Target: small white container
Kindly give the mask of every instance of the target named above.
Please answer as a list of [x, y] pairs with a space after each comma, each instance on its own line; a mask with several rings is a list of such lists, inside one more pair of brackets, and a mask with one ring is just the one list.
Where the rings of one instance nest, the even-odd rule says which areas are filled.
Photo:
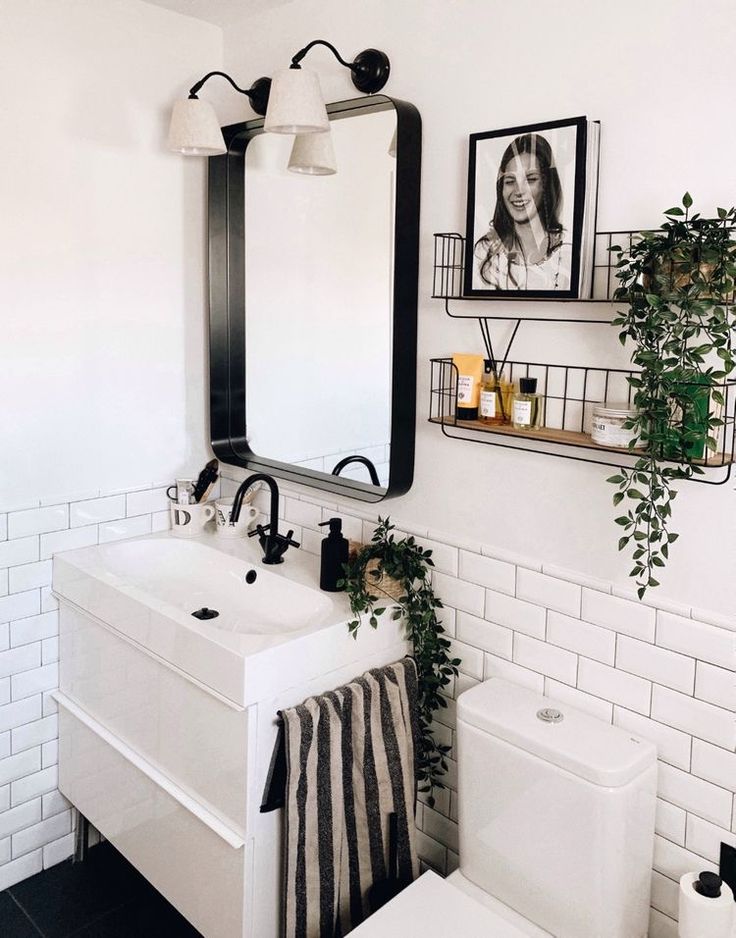
[[217, 499], [216, 504], [216, 532], [218, 536], [225, 538], [237, 538], [246, 536], [259, 514], [259, 510], [250, 504], [243, 503], [238, 521], [234, 523], [231, 519], [234, 497]]
[[210, 503], [196, 504], [183, 505], [175, 504], [170, 504], [171, 520], [171, 528], [173, 535], [181, 537], [197, 537], [203, 533], [207, 524], [215, 515], [215, 507]]
[[633, 429], [624, 428], [624, 423], [636, 417], [638, 413], [636, 409], [625, 403], [607, 403], [597, 405], [593, 408], [591, 436], [593, 442], [602, 446], [621, 448], [629, 448], [630, 442], [636, 438], [637, 434]]

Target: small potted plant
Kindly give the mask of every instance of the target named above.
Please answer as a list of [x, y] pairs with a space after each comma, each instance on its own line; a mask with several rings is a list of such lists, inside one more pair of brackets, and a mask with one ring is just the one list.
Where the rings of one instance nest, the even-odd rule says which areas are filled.
[[671, 544], [679, 537], [669, 529], [676, 482], [704, 472], [697, 462], [706, 452], [717, 452], [724, 396], [721, 388], [736, 365], [734, 353], [734, 294], [736, 275], [736, 210], [719, 208], [715, 219], [690, 213], [693, 198], [686, 192], [681, 205], [668, 209], [660, 229], [640, 233], [626, 253], [617, 245], [611, 249], [618, 253], [617, 276], [620, 284], [613, 298], [628, 301], [628, 309], [614, 320], [622, 344], [633, 341], [632, 364], [639, 370], [629, 380], [637, 413], [626, 425], [635, 432], [630, 447], [644, 450], [631, 468], [623, 468], [608, 480], [618, 488], [613, 497], [614, 506], [626, 501], [628, 510], [615, 521], [624, 529], [618, 543], [619, 551], [631, 546], [634, 564], [630, 575], [635, 578], [640, 599], [648, 588], [658, 586], [657, 569], [665, 567]]
[[378, 619], [390, 606], [392, 619], [405, 619], [407, 637], [412, 643], [418, 674], [419, 736], [417, 758], [417, 777], [420, 792], [427, 793], [429, 806], [434, 806], [433, 790], [445, 788], [441, 780], [447, 769], [446, 757], [450, 747], [435, 740], [432, 731], [432, 723], [436, 710], [448, 707], [443, 692], [458, 673], [460, 659], [449, 657], [450, 643], [436, 613], [443, 605], [434, 594], [431, 581], [432, 551], [423, 549], [412, 536], [396, 540], [389, 518], [380, 518], [370, 544], [359, 547], [345, 567], [345, 578], [341, 582], [348, 594], [352, 612], [357, 618], [349, 623], [350, 633], [355, 635], [360, 627], [363, 615], [367, 615], [371, 628], [378, 628]]

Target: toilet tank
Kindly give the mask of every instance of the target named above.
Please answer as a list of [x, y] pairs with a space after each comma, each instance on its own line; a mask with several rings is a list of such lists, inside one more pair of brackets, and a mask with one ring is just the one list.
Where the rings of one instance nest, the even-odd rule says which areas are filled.
[[656, 748], [650, 743], [562, 703], [500, 679], [492, 679], [461, 694], [458, 700], [458, 745], [460, 869], [464, 876], [551, 934], [565, 938], [646, 938], [648, 923], [656, 793]]

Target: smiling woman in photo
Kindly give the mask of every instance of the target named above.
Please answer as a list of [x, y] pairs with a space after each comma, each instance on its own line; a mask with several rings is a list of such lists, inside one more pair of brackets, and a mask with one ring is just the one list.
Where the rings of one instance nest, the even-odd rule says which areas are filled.
[[541, 134], [529, 133], [515, 138], [503, 153], [496, 181], [496, 206], [489, 230], [475, 243], [474, 250], [480, 281], [490, 289], [507, 290], [569, 290], [570, 284], [571, 242], [567, 240], [560, 220], [562, 208], [562, 188], [550, 144]]

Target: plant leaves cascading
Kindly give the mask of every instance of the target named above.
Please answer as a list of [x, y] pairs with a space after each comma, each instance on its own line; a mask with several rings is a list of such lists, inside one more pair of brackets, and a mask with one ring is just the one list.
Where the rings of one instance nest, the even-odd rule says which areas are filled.
[[[460, 659], [449, 656], [450, 643], [436, 613], [443, 605], [434, 594], [430, 578], [430, 569], [434, 566], [430, 550], [424, 550], [412, 537], [396, 540], [390, 518], [380, 519], [370, 544], [363, 546], [345, 568], [344, 585], [349, 596], [352, 613], [358, 617], [349, 623], [350, 634], [356, 635], [364, 615], [368, 615], [370, 627], [377, 628], [379, 617], [393, 604], [392, 620], [405, 619], [408, 640], [412, 642], [418, 674], [419, 737], [417, 759], [417, 777], [420, 791], [428, 794], [428, 805], [434, 806], [434, 789], [445, 788], [441, 780], [448, 768], [446, 760], [450, 747], [435, 740], [432, 730], [433, 716], [438, 709], [448, 707], [442, 692], [458, 673]], [[402, 593], [396, 600], [381, 589], [381, 579], [385, 575], [401, 583]], [[365, 570], [372, 560], [379, 561], [375, 569]]]
[[[717, 411], [724, 406], [723, 383], [735, 368], [733, 307], [736, 272], [735, 210], [719, 208], [715, 219], [689, 214], [693, 199], [686, 193], [680, 206], [665, 211], [666, 220], [657, 231], [642, 232], [625, 254], [619, 245], [610, 249], [618, 254], [617, 277], [620, 283], [613, 298], [627, 300], [630, 308], [614, 320], [622, 343], [633, 340], [632, 364], [640, 371], [629, 378], [637, 416], [624, 424], [635, 432], [630, 447], [642, 450], [633, 468], [623, 468], [608, 480], [618, 488], [612, 499], [615, 506], [627, 500], [628, 510], [615, 520], [623, 529], [617, 548], [633, 547], [631, 576], [636, 579], [640, 599], [649, 587], [658, 587], [657, 572], [669, 558], [669, 547], [679, 536], [670, 530], [673, 501], [678, 493], [672, 483], [704, 472], [692, 459], [693, 447], [704, 444], [707, 452], [716, 452], [723, 421]], [[710, 405], [698, 421], [690, 419], [704, 393], [710, 396]]]

